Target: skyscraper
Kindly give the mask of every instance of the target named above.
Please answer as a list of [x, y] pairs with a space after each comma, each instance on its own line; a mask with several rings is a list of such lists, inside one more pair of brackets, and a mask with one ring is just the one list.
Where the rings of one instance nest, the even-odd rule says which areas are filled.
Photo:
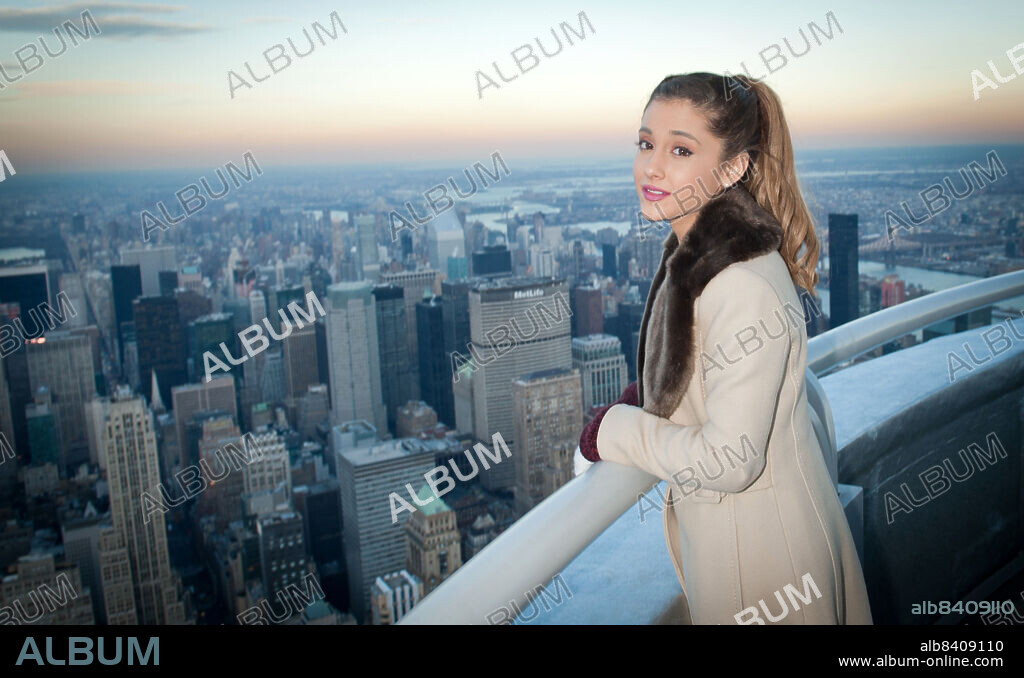
[[177, 302], [174, 297], [144, 296], [133, 301], [135, 324], [135, 338], [137, 346], [140, 383], [148, 389], [152, 381], [152, 373], [156, 372], [160, 387], [161, 397], [165, 403], [171, 402], [171, 388], [187, 383], [185, 337], [181, 324]]
[[316, 323], [323, 322], [318, 319], [315, 324], [306, 324], [302, 329], [293, 329], [291, 333], [282, 340], [282, 346], [285, 380], [285, 389], [286, 395], [294, 398], [303, 396], [307, 391], [309, 387], [319, 383], [319, 364], [316, 341]]
[[122, 534], [111, 524], [100, 526], [98, 542], [98, 556], [105, 622], [108, 625], [137, 625], [141, 622], [137, 611], [134, 579], [132, 569], [132, 559]]
[[[179, 600], [180, 583], [170, 567], [164, 512], [151, 510], [145, 499], [157, 496], [160, 479], [155, 432], [152, 426], [152, 416], [141, 398], [133, 395], [126, 386], [119, 386], [109, 409], [104, 438], [110, 498], [110, 512], [116, 538], [116, 548], [126, 548], [129, 558], [138, 624], [185, 624], [184, 604]], [[113, 612], [109, 598], [106, 602], [108, 616]]]
[[63, 467], [61, 462], [59, 428], [53, 412], [54, 405], [50, 391], [44, 386], [36, 390], [34, 403], [27, 406], [25, 413], [28, 432], [29, 444], [32, 460], [32, 466], [40, 466], [44, 464], [52, 464], [56, 467]]
[[373, 287], [373, 295], [375, 300], [382, 393], [387, 413], [387, 430], [394, 432], [397, 409], [410, 400], [417, 391], [416, 386], [411, 380], [418, 372], [413, 364], [417, 359], [417, 354], [410, 355], [410, 347], [408, 341], [407, 318], [403, 292], [403, 288], [393, 284], [384, 284]]
[[468, 279], [442, 281], [442, 300], [443, 308], [442, 317], [444, 325], [444, 359], [449, 386], [440, 393], [440, 402], [434, 405], [439, 419], [451, 427], [456, 427], [456, 420], [453, 390], [451, 384], [453, 373], [452, 353], [457, 351], [461, 354], [465, 354], [470, 340], [469, 305], [469, 292], [473, 282]]
[[[21, 623], [47, 625], [95, 625], [91, 598], [92, 592], [84, 587], [77, 565], [56, 566], [53, 554], [35, 552], [18, 558], [14, 572], [0, 579], [0, 609], [7, 609]], [[56, 606], [53, 602], [55, 598], [64, 603]], [[7, 617], [4, 624], [15, 623]]]
[[235, 422], [239, 421], [236, 400], [235, 380], [229, 375], [217, 374], [210, 381], [184, 385], [173, 388], [171, 401], [176, 423], [179, 446], [182, 451], [186, 450], [186, 427], [194, 415], [203, 412], [221, 410], [231, 415]]
[[387, 419], [382, 393], [376, 311], [371, 283], [365, 281], [336, 283], [328, 287], [327, 338], [333, 423], [338, 423], [355, 419], [367, 419], [381, 432], [387, 431]]
[[421, 397], [424, 402], [438, 410], [443, 404], [451, 387], [451, 364], [445, 355], [443, 306], [440, 296], [429, 297], [416, 304], [418, 341], [418, 353]]
[[554, 368], [524, 375], [513, 382], [513, 404], [516, 436], [514, 460], [516, 510], [521, 513], [526, 512], [567, 482], [573, 478], [573, 456], [582, 428], [581, 388], [579, 372], [575, 369]]
[[162, 271], [177, 271], [177, 263], [174, 245], [156, 247], [138, 248], [121, 248], [121, 264], [126, 265], [138, 265], [141, 273], [142, 289], [142, 295], [157, 296], [161, 294], [158, 274]]
[[373, 624], [378, 625], [390, 625], [398, 622], [424, 595], [424, 586], [422, 581], [414, 575], [403, 569], [376, 578], [373, 585], [372, 594]]
[[11, 407], [11, 402], [8, 379], [4, 359], [0, 359], [0, 437], [0, 494], [0, 502], [10, 502], [17, 489], [18, 463], [14, 449], [16, 439]]
[[232, 522], [245, 518], [243, 509], [245, 488], [244, 467], [230, 464], [232, 452], [244, 448], [249, 456], [249, 461], [256, 461], [259, 448], [255, 443], [255, 437], [250, 433], [243, 439], [232, 418], [223, 416], [197, 421], [201, 428], [201, 435], [196, 442], [198, 462], [212, 481], [209, 487], [198, 496], [194, 514], [199, 518], [214, 516], [216, 531], [226, 530]]
[[103, 603], [103, 593], [99, 561], [99, 538], [103, 520], [90, 503], [82, 514], [63, 520], [61, 524], [62, 541], [67, 562], [76, 565], [79, 571], [83, 586], [89, 589], [93, 614], [96, 623], [104, 623], [106, 615]]
[[407, 569], [424, 583], [424, 593], [429, 593], [462, 565], [461, 540], [455, 512], [424, 483], [417, 493], [423, 506], [409, 517], [405, 527], [407, 542]]
[[376, 216], [372, 214], [359, 214], [354, 217], [354, 224], [357, 236], [359, 264], [363, 279], [373, 284], [377, 282], [380, 267], [378, 249], [377, 229], [376, 225], [377, 221]]
[[572, 339], [572, 365], [580, 372], [582, 384], [582, 411], [587, 412], [592, 406], [601, 406], [615, 402], [629, 383], [627, 366], [618, 337], [606, 334], [594, 334]]
[[[268, 602], [272, 605], [280, 606], [282, 599], [287, 600], [283, 593], [286, 586], [297, 584], [311, 570], [307, 560], [307, 549], [304, 535], [302, 517], [294, 511], [277, 511], [262, 516], [256, 521], [264, 594]], [[286, 603], [283, 608], [289, 609]]]
[[251, 439], [260, 452], [259, 456], [249, 462], [242, 468], [244, 481], [244, 495], [247, 511], [250, 515], [263, 515], [275, 511], [281, 503], [291, 503], [292, 489], [289, 454], [282, 439], [277, 433], [270, 431], [262, 431], [251, 435]]
[[[285, 330], [283, 317], [294, 328], [296, 324], [292, 319], [294, 317], [287, 306], [293, 303], [307, 309], [310, 303], [306, 298], [307, 293], [303, 285], [294, 285], [286, 286], [282, 285], [271, 288], [267, 303], [267, 316], [272, 323], [276, 332], [281, 333]], [[260, 321], [254, 315], [253, 323]]]
[[614, 278], [617, 278], [616, 253], [615, 245], [606, 243], [602, 245], [602, 275]]
[[46, 334], [45, 338], [29, 340], [26, 345], [30, 385], [33, 393], [41, 387], [48, 387], [53, 399], [52, 407], [60, 432], [61, 455], [59, 464], [61, 471], [89, 460], [87, 431], [85, 420], [85, 403], [96, 394], [90, 341], [87, 337], [66, 331], [56, 330]]
[[403, 296], [406, 312], [406, 338], [409, 346], [410, 366], [414, 372], [411, 376], [415, 391], [410, 399], [418, 400], [422, 398], [419, 392], [419, 373], [416, 316], [415, 305], [425, 297], [429, 297], [440, 292], [440, 271], [429, 268], [410, 271], [405, 271], [381, 273], [380, 278], [381, 282], [394, 284], [403, 288]]
[[454, 210], [448, 210], [438, 215], [426, 224], [427, 245], [430, 267], [438, 271], [447, 271], [447, 257], [466, 257], [465, 237], [464, 231]]
[[512, 275], [512, 266], [511, 253], [505, 245], [485, 245], [479, 250], [472, 253], [472, 276], [478, 276], [497, 277], [507, 275]]
[[[470, 363], [473, 369], [472, 384], [473, 433], [478, 439], [489, 440], [498, 432], [506, 440], [514, 435], [515, 425], [513, 413], [513, 381], [522, 375], [541, 370], [571, 365], [571, 323], [567, 284], [565, 279], [513, 277], [478, 282], [470, 289], [470, 336], [469, 355], [460, 359], [460, 364]], [[498, 464], [481, 472], [482, 483], [489, 489], [511, 489], [514, 484], [513, 464]]]
[[593, 334], [600, 334], [604, 332], [603, 323], [603, 305], [601, 288], [578, 286], [573, 289], [574, 294], [573, 337], [581, 337]]
[[577, 283], [583, 279], [584, 273], [584, 250], [582, 241], [577, 239], [573, 241], [572, 250], [572, 271], [573, 281]]
[[639, 330], [646, 304], [638, 301], [628, 302], [624, 301], [618, 304], [618, 315], [616, 319], [616, 327], [628, 368], [628, 377], [629, 381], [636, 380], [636, 360], [638, 349]]
[[318, 567], [334, 562], [342, 563], [342, 530], [343, 520], [339, 487], [335, 478], [330, 479], [311, 485], [301, 485], [294, 488], [294, 503], [303, 520], [308, 550]]
[[859, 317], [859, 289], [858, 214], [833, 214], [829, 213], [828, 218], [829, 229], [830, 307], [830, 328], [835, 328]]
[[338, 477], [341, 490], [345, 554], [348, 569], [351, 611], [361, 622], [368, 617], [370, 602], [370, 589], [377, 577], [385, 575], [405, 567], [406, 551], [404, 525], [410, 514], [408, 510], [393, 507], [392, 493], [404, 497], [403, 501], [412, 502], [405, 484], [418, 488], [435, 465], [434, 450], [415, 438], [395, 439], [381, 442], [368, 437], [372, 429], [363, 422], [349, 422], [334, 430]]
[[[232, 355], [240, 355], [238, 338], [233, 315], [221, 312], [200, 316], [187, 325], [188, 346], [187, 361], [189, 378], [194, 381], [205, 381], [206, 360], [205, 356], [208, 351], [219, 360], [223, 360], [223, 354], [219, 344], [223, 343]], [[254, 291], [249, 301], [254, 301], [258, 291]], [[239, 379], [238, 375], [232, 372], [233, 379]], [[211, 377], [227, 376], [219, 373]]]

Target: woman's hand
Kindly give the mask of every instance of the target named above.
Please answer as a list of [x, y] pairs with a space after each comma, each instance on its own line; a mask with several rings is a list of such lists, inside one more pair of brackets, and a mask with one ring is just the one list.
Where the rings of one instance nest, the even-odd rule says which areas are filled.
[[638, 397], [637, 382], [634, 381], [628, 385], [618, 400], [614, 403], [604, 406], [585, 428], [581, 434], [579, 445], [581, 455], [589, 461], [594, 462], [601, 460], [597, 448], [597, 438], [600, 425], [606, 412], [615, 404], [626, 404], [638, 407]]

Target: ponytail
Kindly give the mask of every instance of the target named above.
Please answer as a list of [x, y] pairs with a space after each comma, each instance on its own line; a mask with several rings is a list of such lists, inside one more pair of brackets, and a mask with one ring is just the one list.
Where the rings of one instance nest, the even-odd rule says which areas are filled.
[[[757, 147], [751, 154], [752, 167], [741, 182], [758, 203], [776, 217], [783, 229], [783, 239], [779, 250], [795, 283], [805, 289], [816, 298], [815, 286], [818, 281], [816, 266], [819, 254], [819, 243], [814, 230], [813, 221], [800, 192], [796, 176], [793, 150], [788, 127], [779, 99], [775, 92], [762, 81], [739, 75], [732, 75], [746, 89], [752, 88], [757, 100], [758, 116], [760, 132]], [[801, 246], [806, 247], [803, 256], [797, 259]]]

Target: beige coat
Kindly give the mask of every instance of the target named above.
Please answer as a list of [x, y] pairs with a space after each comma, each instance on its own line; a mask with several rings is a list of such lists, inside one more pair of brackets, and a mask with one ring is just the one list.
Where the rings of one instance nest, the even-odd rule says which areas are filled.
[[[659, 269], [653, 280], [641, 326], [637, 366], [640, 407], [618, 404], [606, 411], [596, 442], [602, 460], [640, 468], [668, 482], [663, 518], [667, 546], [695, 624], [777, 623], [784, 624], [872, 624], [862, 570], [848, 524], [811, 424], [805, 386], [807, 338], [802, 307], [789, 271], [778, 249], [782, 232], [778, 222], [741, 186], [735, 186], [704, 207], [697, 221], [680, 244], [674, 232], [668, 235]], [[693, 370], [695, 347], [700, 348], [703, 369]]]

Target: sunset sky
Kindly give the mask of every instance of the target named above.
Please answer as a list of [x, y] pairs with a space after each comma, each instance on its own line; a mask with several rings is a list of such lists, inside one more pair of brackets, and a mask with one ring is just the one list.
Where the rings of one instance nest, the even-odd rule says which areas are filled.
[[[758, 52], [777, 44], [788, 62], [765, 79], [781, 95], [798, 149], [935, 144], [1024, 143], [1024, 74], [999, 84], [986, 63], [991, 60], [1004, 79], [1016, 74], [1006, 51], [1024, 42], [1024, 5], [1018, 1], [963, 3], [905, 2], [783, 3], [591, 2], [302, 2], [216, 0], [170, 4], [122, 2], [62, 3], [0, 0], [0, 65], [15, 83], [0, 82], [0, 146], [21, 173], [219, 166], [252, 150], [262, 164], [286, 166], [364, 163], [463, 163], [485, 159], [497, 149], [507, 158], [582, 159], [630, 156], [646, 96], [665, 75], [698, 70], [740, 72], [743, 61], [753, 76], [767, 74]], [[39, 36], [59, 52], [53, 29], [70, 18], [79, 27], [87, 9], [102, 32], [51, 59], [39, 46]], [[334, 10], [348, 29], [300, 60], [286, 40], [307, 51], [304, 33], [316, 21], [329, 30]], [[593, 26], [552, 58], [541, 55], [534, 38], [555, 49], [551, 29], [565, 21], [579, 33], [581, 10]], [[510, 52], [528, 42], [541, 61], [527, 73], [519, 73]], [[262, 53], [276, 44], [282, 44], [293, 63], [273, 75]], [[23, 74], [14, 51], [33, 42], [44, 63]], [[818, 44], [810, 37], [809, 22], [827, 30], [829, 9], [843, 30]], [[996, 84], [974, 100], [971, 73], [976, 68]], [[782, 38], [802, 52], [801, 28], [810, 41], [810, 51], [797, 59], [790, 54]], [[501, 85], [477, 92], [477, 69]], [[253, 87], [237, 86], [232, 100], [228, 72], [234, 70]], [[269, 79], [254, 84], [245, 63], [259, 76]], [[500, 81], [491, 62], [499, 68], [511, 82]]]

